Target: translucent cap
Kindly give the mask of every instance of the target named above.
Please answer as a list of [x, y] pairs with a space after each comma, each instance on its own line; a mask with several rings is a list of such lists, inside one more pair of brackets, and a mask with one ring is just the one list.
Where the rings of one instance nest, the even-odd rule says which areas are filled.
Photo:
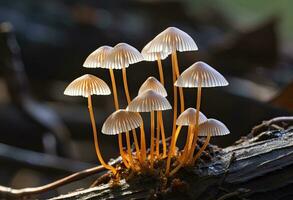
[[181, 52], [186, 51], [195, 51], [199, 49], [194, 41], [188, 34], [181, 30], [175, 27], [169, 27], [155, 37], [148, 48], [148, 52], [164, 52], [169, 54], [176, 50]]
[[208, 133], [212, 135], [210, 136], [221, 136], [229, 134], [230, 132], [226, 126], [221, 122], [215, 119], [208, 119], [207, 121], [201, 124], [200, 123], [199, 130], [199, 136], [207, 136], [208, 134]]
[[207, 64], [201, 61], [195, 63], [188, 68], [180, 75], [175, 83], [175, 86], [180, 87], [184, 87], [189, 88], [198, 87], [199, 83], [200, 81], [201, 83], [201, 87], [212, 87], [227, 86], [228, 84], [227, 80], [217, 71], [213, 68]]
[[121, 109], [114, 112], [107, 118], [102, 127], [102, 133], [108, 135], [114, 135], [128, 131], [132, 130], [140, 126], [142, 123], [143, 122], [141, 117], [139, 113], [127, 111], [123, 109]]
[[[184, 126], [195, 125], [196, 123], [196, 109], [192, 108], [189, 108], [180, 114], [176, 121], [176, 124], [179, 125]], [[208, 120], [207, 119], [205, 115], [201, 112], [199, 112], [199, 124], [201, 124]]]
[[149, 47], [150, 49], [151, 43], [154, 41], [150, 41], [142, 50], [141, 53], [145, 60], [148, 61], [154, 61], [158, 60], [159, 57], [162, 61], [163, 60], [168, 57], [169, 53], [165, 52], [149, 52]]
[[67, 87], [64, 92], [65, 95], [72, 96], [80, 96], [87, 97], [91, 95], [110, 95], [111, 93], [111, 91], [107, 84], [101, 79], [93, 75], [87, 74], [84, 75], [72, 81]]
[[147, 90], [151, 89], [152, 90], [156, 92], [164, 97], [167, 97], [167, 92], [163, 85], [154, 77], [152, 76], [148, 78], [141, 86], [138, 93], [139, 95], [141, 94]]
[[106, 69], [107, 68], [118, 69], [126, 68], [131, 64], [133, 64], [144, 60], [143, 56], [141, 54], [137, 49], [132, 46], [125, 43], [120, 43], [115, 46], [114, 46], [112, 50], [105, 60], [104, 64]]
[[147, 112], [163, 110], [167, 110], [172, 108], [172, 107], [166, 98], [156, 92], [152, 90], [148, 90], [140, 94], [130, 102], [127, 108], [127, 110], [135, 112]]
[[84, 67], [89, 68], [106, 68], [106, 66], [102, 63], [104, 62], [106, 58], [110, 53], [113, 48], [114, 47], [106, 46], [101, 46], [89, 55], [86, 59], [83, 65]]

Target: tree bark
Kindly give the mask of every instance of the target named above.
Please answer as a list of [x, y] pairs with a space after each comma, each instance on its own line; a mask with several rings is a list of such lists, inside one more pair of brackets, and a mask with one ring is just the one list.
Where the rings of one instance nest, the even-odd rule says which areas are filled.
[[157, 174], [153, 176], [149, 175], [137, 175], [132, 177], [127, 180], [121, 180], [120, 185], [115, 187], [108, 183], [84, 190], [74, 192], [54, 198], [55, 200], [60, 199], [166, 199], [170, 200], [185, 199], [217, 200], [236, 199], [264, 199], [268, 200], [289, 199], [293, 199], [293, 127], [286, 130], [274, 130], [263, 132], [256, 136], [242, 139], [232, 146], [223, 149], [210, 145], [200, 158], [195, 167], [188, 167], [182, 168], [176, 176], [168, 179], [162, 175]]

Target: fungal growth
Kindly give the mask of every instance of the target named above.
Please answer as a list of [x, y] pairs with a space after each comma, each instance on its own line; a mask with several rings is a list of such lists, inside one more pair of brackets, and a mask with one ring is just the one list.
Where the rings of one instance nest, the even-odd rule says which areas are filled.
[[[172, 65], [172, 69], [173, 85], [180, 74], [178, 63], [177, 55], [177, 51], [183, 52], [186, 51], [195, 51], [199, 49], [193, 39], [185, 32], [177, 28], [173, 27], [170, 27], [165, 30], [156, 36], [150, 43], [145, 46], [145, 51], [152, 54], [156, 53], [161, 56], [166, 54], [171, 55]], [[176, 130], [177, 108], [178, 99], [177, 94], [177, 90], [174, 85], [173, 92], [174, 97], [173, 108], [174, 108], [173, 115], [173, 134]], [[184, 110], [184, 98], [183, 89], [179, 87], [180, 103], [180, 108], [181, 114]]]
[[70, 83], [67, 87], [64, 92], [65, 95], [72, 96], [80, 96], [84, 97], [88, 99], [88, 108], [93, 131], [93, 133], [95, 148], [97, 156], [100, 162], [105, 168], [111, 170], [115, 176], [116, 174], [116, 169], [105, 162], [102, 156], [99, 146], [97, 131], [95, 120], [92, 103], [91, 95], [110, 95], [111, 93], [110, 89], [106, 83], [103, 80], [96, 77], [92, 75], [86, 74], [76, 79]]
[[[183, 167], [196, 165], [198, 159], [207, 147], [212, 136], [223, 136], [230, 133], [225, 125], [219, 121], [214, 119], [208, 119], [201, 111], [201, 94], [202, 88], [227, 86], [228, 82], [221, 74], [206, 63], [200, 61], [193, 64], [181, 74], [178, 66], [177, 51], [181, 52], [186, 51], [195, 51], [199, 49], [193, 39], [186, 33], [175, 27], [169, 27], [151, 40], [143, 49], [141, 53], [133, 47], [125, 43], [120, 43], [113, 47], [107, 46], [100, 47], [90, 54], [86, 59], [83, 66], [87, 68], [101, 68], [109, 70], [112, 86], [114, 100], [115, 110], [104, 122], [101, 132], [106, 135], [118, 135], [118, 146], [122, 161], [114, 167], [108, 164], [104, 161], [99, 147], [97, 131], [92, 104], [91, 95], [110, 95], [111, 91], [104, 81], [92, 75], [87, 74], [76, 79], [65, 89], [64, 94], [71, 96], [82, 96], [88, 98], [88, 105], [93, 132], [95, 148], [99, 160], [104, 167], [112, 172], [115, 178], [125, 177], [125, 173], [129, 175], [134, 173], [160, 175], [170, 179], [173, 176]], [[132, 100], [128, 87], [126, 70], [130, 65], [144, 60], [149, 61], [157, 61], [160, 81], [152, 76], [146, 79], [141, 86], [136, 97]], [[170, 112], [164, 112], [164, 117], [162, 112], [172, 108], [167, 98], [167, 93], [162, 61], [168, 57], [171, 54], [172, 68], [173, 94], [173, 115], [172, 120], [173, 124], [167, 124], [172, 126], [172, 132], [165, 128], [163, 118], [168, 116]], [[127, 102], [127, 105], [123, 106], [119, 105], [119, 101], [116, 82], [114, 74], [114, 70], [122, 70], [123, 85]], [[185, 106], [183, 88], [197, 88], [197, 94], [195, 108], [191, 107], [185, 110]], [[150, 112], [150, 125], [145, 131], [144, 120], [139, 113]], [[185, 138], [185, 143], [181, 149], [177, 145], [177, 141], [179, 137]], [[198, 137], [207, 137], [204, 143], [199, 149], [198, 144]], [[178, 99], [177, 95], [178, 89], [180, 100], [180, 114], [177, 119], [178, 109], [177, 107]], [[166, 136], [171, 136], [168, 147]], [[136, 135], [137, 128], [140, 128], [140, 134]], [[125, 135], [125, 139], [123, 142], [123, 135]], [[184, 125], [187, 128], [185, 133]]]

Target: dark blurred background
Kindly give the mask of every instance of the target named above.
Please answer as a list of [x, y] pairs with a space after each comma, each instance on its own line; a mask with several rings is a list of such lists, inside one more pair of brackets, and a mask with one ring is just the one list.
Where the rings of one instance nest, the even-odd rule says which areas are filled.
[[[0, 48], [0, 184], [17, 188], [41, 185], [76, 171], [98, 164], [95, 155], [89, 118], [86, 105], [86, 99], [79, 97], [65, 97], [63, 92], [68, 83], [79, 76], [88, 73], [94, 74], [111, 84], [108, 71], [101, 69], [87, 69], [82, 67], [85, 58], [98, 47], [104, 45], [114, 45], [120, 42], [126, 42], [140, 50], [156, 35], [169, 26], [176, 26], [191, 35], [199, 47], [199, 51], [178, 53], [181, 72], [197, 60], [205, 61], [225, 75], [231, 84], [226, 88], [203, 89], [202, 110], [208, 117], [217, 118], [225, 123], [231, 131], [231, 136], [213, 139], [212, 142], [222, 147], [228, 146], [249, 132], [253, 126], [264, 120], [277, 116], [292, 115], [293, 109], [293, 15], [292, 10], [293, 0], [260, 0], [256, 1], [236, 0], [136, 0], [125, 0], [121, 1], [107, 0], [96, 1], [58, 0], [43, 1], [31, 0], [0, 0], [1, 39]], [[132, 97], [136, 95], [139, 87], [149, 75], [158, 77], [156, 62], [142, 62], [128, 67], [128, 79]], [[96, 97], [93, 100], [97, 123], [99, 130], [107, 116], [114, 111], [112, 96]], [[104, 159], [115, 157], [118, 152], [117, 138], [99, 134]], [[170, 56], [163, 63], [169, 95], [169, 101], [172, 102], [172, 84]], [[64, 187], [44, 195], [45, 197], [63, 193], [78, 187], [87, 187], [93, 178]], [[122, 105], [126, 106], [120, 70], [115, 72], [118, 84], [119, 99]], [[185, 89], [186, 106], [195, 106], [195, 89]], [[169, 131], [171, 127], [170, 112], [166, 112], [164, 121]], [[147, 127], [149, 115], [143, 115]], [[181, 142], [185, 142], [183, 133]]]

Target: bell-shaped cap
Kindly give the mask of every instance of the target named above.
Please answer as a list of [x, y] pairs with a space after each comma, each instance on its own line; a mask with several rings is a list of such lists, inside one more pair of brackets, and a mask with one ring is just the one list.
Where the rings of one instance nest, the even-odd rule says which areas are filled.
[[230, 132], [226, 126], [221, 122], [215, 119], [208, 119], [207, 121], [199, 125], [199, 136], [207, 136], [209, 133], [212, 136], [221, 136], [229, 134]]
[[216, 70], [204, 62], [200, 61], [195, 63], [188, 68], [180, 75], [175, 83], [175, 86], [180, 87], [191, 88], [198, 87], [200, 82], [201, 87], [212, 87], [227, 86], [228, 84], [227, 80]]
[[188, 34], [181, 30], [175, 27], [169, 27], [155, 37], [152, 41], [148, 49], [148, 52], [164, 52], [170, 54], [174, 51], [176, 51], [176, 50], [181, 52], [186, 51], [195, 51], [199, 49], [194, 41]]
[[149, 49], [153, 41], [151, 41], [142, 49], [141, 53], [144, 58], [144, 60], [149, 61], [155, 61], [159, 59], [159, 57], [162, 61], [163, 60], [168, 57], [169, 53], [167, 52], [150, 52]]
[[171, 109], [172, 107], [166, 98], [156, 92], [152, 90], [147, 90], [139, 95], [130, 102], [127, 108], [127, 110], [135, 112], [144, 112], [159, 111]]
[[65, 95], [72, 96], [80, 96], [87, 97], [93, 95], [110, 95], [111, 93], [111, 91], [107, 84], [101, 79], [93, 75], [87, 74], [84, 75], [72, 81], [67, 87], [64, 92]]
[[147, 90], [151, 89], [152, 90], [156, 92], [164, 97], [167, 97], [167, 92], [163, 85], [154, 77], [152, 76], [148, 78], [141, 86], [139, 90], [138, 95], [139, 95], [146, 91]]
[[140, 126], [143, 122], [142, 118], [139, 113], [127, 111], [124, 109], [120, 109], [114, 112], [107, 118], [102, 127], [102, 133], [108, 135], [114, 135], [128, 131], [132, 130]]
[[105, 68], [107, 67], [103, 64], [106, 58], [110, 53], [113, 48], [114, 47], [106, 46], [101, 46], [90, 54], [86, 59], [83, 65], [84, 67], [89, 68]]
[[114, 46], [112, 50], [105, 60], [106, 61], [102, 64], [105, 65], [105, 68], [119, 69], [126, 68], [131, 64], [133, 64], [144, 60], [143, 56], [141, 54], [137, 49], [130, 45], [125, 43], [120, 43], [115, 46]]
[[[183, 126], [196, 125], [196, 109], [192, 108], [189, 108], [180, 114], [176, 121], [176, 124], [179, 125]], [[199, 112], [199, 124], [201, 124], [208, 120], [207, 119], [205, 115], [201, 112]]]

